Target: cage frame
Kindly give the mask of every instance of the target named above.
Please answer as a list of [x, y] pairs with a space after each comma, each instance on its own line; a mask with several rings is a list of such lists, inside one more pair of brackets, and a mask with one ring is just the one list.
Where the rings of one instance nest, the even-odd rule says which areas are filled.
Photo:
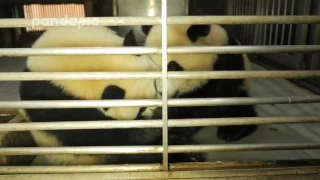
[[[320, 24], [320, 16], [271, 17], [267, 16], [215, 16], [199, 17], [193, 16], [167, 17], [166, 8], [167, 0], [162, 0], [161, 17], [123, 17], [101, 18], [99, 25], [143, 25], [162, 24], [162, 48], [143, 48], [139, 49], [127, 48], [118, 49], [115, 53], [123, 54], [123, 52], [130, 54], [137, 50], [142, 54], [162, 54], [162, 62], [163, 68], [161, 73], [151, 73], [147, 75], [140, 73], [133, 74], [127, 73], [101, 73], [98, 79], [140, 77], [153, 78], [163, 78], [163, 100], [146, 100], [144, 106], [153, 105], [164, 107], [162, 120], [145, 121], [144, 126], [138, 121], [126, 123], [134, 127], [162, 127], [164, 136], [162, 147], [153, 148], [153, 152], [163, 153], [163, 163], [150, 165], [129, 165], [73, 166], [37, 166], [33, 167], [23, 166], [0, 166], [0, 179], [8, 178], [13, 179], [68, 179], [72, 178], [79, 179], [174, 179], [182, 178], [191, 179], [209, 179], [213, 178], [220, 179], [300, 179], [304, 177], [310, 179], [318, 179], [320, 172], [320, 160], [281, 161], [259, 162], [236, 162], [222, 163], [218, 162], [206, 163], [178, 163], [174, 164], [168, 163], [168, 152], [195, 151], [203, 152], [205, 150], [232, 150], [236, 151], [242, 148], [248, 150], [256, 149], [260, 150], [271, 149], [320, 149], [320, 144], [290, 144], [286, 146], [273, 145], [265, 146], [256, 146], [241, 145], [229, 146], [213, 145], [206, 148], [202, 147], [190, 146], [187, 150], [185, 146], [168, 146], [167, 137], [168, 129], [172, 124], [181, 127], [183, 121], [168, 120], [166, 107], [171, 106], [188, 105], [181, 100], [167, 100], [166, 84], [167, 78], [200, 78], [219, 78], [226, 77], [233, 78], [239, 75], [239, 72], [232, 73], [228, 72], [211, 73], [196, 75], [200, 72], [193, 73], [187, 73], [183, 76], [179, 73], [167, 72], [166, 66], [168, 53], [190, 52], [190, 48], [179, 47], [175, 49], [166, 47], [166, 30], [167, 24], [202, 24], [206, 23], [229, 24], [268, 24]], [[218, 101], [224, 105], [229, 105], [231, 101], [240, 104], [282, 103], [286, 104], [298, 102], [320, 102], [320, 96], [315, 97], [281, 98], [249, 98], [239, 99], [218, 98]], [[0, 49], [0, 56], [14, 56], [37, 55], [50, 54], [54, 55], [63, 54], [79, 54], [84, 49], [71, 48], [32, 50], [16, 48], [18, 49]], [[270, 78], [291, 77], [300, 78], [320, 76], [320, 71], [307, 71], [287, 71], [281, 74], [277, 71], [260, 73], [254, 75], [245, 72], [241, 77], [257, 78], [266, 77]], [[39, 150], [36, 154], [49, 152], [60, 153], [70, 152], [70, 147], [39, 148], [0, 148], [0, 154], [34, 154], [34, 150]], [[257, 118], [261, 124], [274, 123], [302, 122], [320, 122], [320, 116], [313, 117], [279, 117], [263, 119]], [[20, 73], [0, 73], [0, 80], [40, 80], [45, 73], [40, 73], [30, 76]], [[5, 124], [0, 130], [8, 130], [17, 131], [37, 128], [42, 129], [48, 128], [47, 123], [29, 123], [16, 125]], [[32, 25], [31, 19], [0, 19], [0, 28], [26, 27]], [[275, 52], [282, 51], [295, 51], [301, 47], [300, 51], [320, 52], [320, 45], [304, 46], [281, 46], [268, 47], [271, 52], [273, 47]], [[108, 106], [133, 106], [141, 103], [124, 100], [115, 105], [107, 101], [89, 101], [83, 102], [85, 106], [95, 107]], [[39, 104], [35, 102], [30, 103], [24, 102], [0, 102], [0, 108], [30, 108], [34, 103], [34, 108], [40, 108]], [[226, 51], [230, 53], [251, 52], [262, 51], [265, 47], [232, 47]], [[57, 102], [47, 101], [47, 106], [40, 106], [45, 107], [55, 106], [68, 108], [73, 106], [78, 107], [76, 102]], [[88, 122], [80, 122], [76, 125], [65, 122], [68, 126], [62, 126], [58, 123], [51, 123], [51, 128], [67, 128], [71, 126], [78, 128], [88, 127]], [[205, 126], [212, 123], [219, 124], [211, 119], [205, 119], [187, 125], [201, 125]], [[87, 48], [95, 54], [105, 54], [117, 49], [105, 48], [95, 51], [91, 48]], [[197, 100], [191, 104], [212, 105], [218, 102], [213, 100]], [[117, 124], [113, 127], [109, 127], [108, 122], [97, 122], [96, 126], [92, 125], [91, 129], [102, 124], [106, 127], [113, 128], [121, 128], [124, 124]], [[221, 52], [222, 47], [209, 47], [202, 53]], [[70, 78], [69, 74], [57, 73], [50, 75], [51, 78]], [[82, 78], [95, 79], [98, 74], [83, 73]], [[235, 124], [240, 118], [225, 118], [229, 125]], [[99, 152], [116, 152], [111, 148], [101, 147]], [[96, 149], [91, 147], [82, 148], [82, 154]], [[137, 149], [130, 150], [123, 148], [123, 153], [137, 153]], [[142, 146], [147, 154], [152, 150]], [[193, 52], [199, 52], [200, 48], [193, 47]], [[251, 122], [243, 119], [242, 123], [253, 123], [254, 117]], [[72, 76], [79, 79], [79, 72]], [[78, 153], [80, 148], [73, 148]], [[77, 25], [70, 22], [71, 27]], [[184, 120], [189, 123], [193, 120]]]

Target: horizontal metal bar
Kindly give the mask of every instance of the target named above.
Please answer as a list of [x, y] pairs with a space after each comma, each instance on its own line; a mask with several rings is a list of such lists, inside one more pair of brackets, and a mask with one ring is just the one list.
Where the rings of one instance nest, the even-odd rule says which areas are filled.
[[[13, 72], [4, 72], [0, 74], [0, 81], [30, 81], [53, 80], [91, 80], [114, 79], [158, 79], [162, 77], [161, 72]], [[288, 79], [293, 78], [315, 78], [320, 76], [320, 70], [310, 70], [304, 71], [293, 70], [289, 71], [200, 71], [168, 72], [168, 79], [175, 79], [179, 78], [184, 79], [244, 79], [273, 78], [284, 78]]]
[[49, 101], [0, 101], [0, 108], [22, 108], [35, 109], [56, 108], [89, 108], [110, 107], [134, 107], [138, 106], [142, 107], [157, 106], [161, 106], [163, 101], [159, 100], [148, 100], [142, 99], [140, 100], [73, 100], [61, 101], [57, 100]]
[[172, 153], [177, 153], [194, 152], [198, 153], [203, 152], [226, 152], [247, 151], [259, 151], [280, 150], [301, 150], [320, 149], [320, 143], [290, 143], [282, 144], [284, 143], [278, 144], [239, 144], [217, 145], [189, 145], [169, 146], [169, 152]]
[[89, 17], [85, 18], [31, 18], [20, 18], [0, 19], [0, 28], [4, 28], [25, 27], [31, 27], [62, 26], [113, 26], [136, 25], [150, 25], [161, 24], [161, 19], [158, 17], [98, 17], [100, 18], [94, 17]]
[[56, 154], [145, 154], [162, 153], [162, 147], [160, 146], [97, 146], [93, 146], [89, 147], [88, 146], [84, 147], [26, 147], [0, 148], [0, 154], [3, 155], [35, 155]]
[[[87, 17], [89, 18], [42, 18], [42, 22], [40, 18], [34, 19], [13, 18], [11, 19], [0, 19], [0, 28], [27, 27], [33, 27], [56, 26], [118, 26], [141, 25], [150, 25], [161, 24], [161, 17], [105, 17], [93, 18]], [[320, 23], [320, 16], [172, 16], [167, 18], [167, 23], [170, 24], [316, 24]]]
[[[94, 146], [90, 147], [86, 146], [87, 147], [14, 147], [10, 147], [0, 148], [0, 155], [34, 155], [57, 154], [147, 154], [162, 153], [162, 146], [98, 146], [100, 147]], [[197, 153], [204, 152], [223, 152], [246, 151], [257, 151], [280, 150], [301, 150], [320, 149], [320, 143], [288, 143], [286, 144], [281, 143], [277, 144], [239, 144], [217, 145], [174, 145], [168, 147], [168, 153], [184, 153], [193, 152]]]
[[[1, 124], [0, 131], [12, 131], [47, 130], [65, 130], [88, 129], [116, 129], [139, 128], [162, 128], [162, 120], [150, 120], [118, 121], [102, 121], [82, 121], [76, 122], [72, 121], [58, 122], [39, 122], [17, 123], [9, 123]], [[301, 117], [251, 117], [229, 118], [218, 118], [196, 119], [172, 119], [168, 121], [168, 127], [185, 127], [208, 126], [216, 126], [239, 125], [262, 124], [271, 124], [294, 123], [315, 123], [320, 122], [320, 116], [305, 116]]]
[[[267, 79], [276, 78], [283, 78], [287, 79], [296, 78], [312, 78], [319, 77], [320, 75], [320, 70], [306, 71], [298, 71], [295, 70], [291, 71], [193, 71], [185, 72], [187, 71], [179, 72], [168, 72], [168, 78], [171, 79], [179, 79], [177, 78], [184, 79], [248, 79], [269, 78]], [[1, 75], [0, 73], [0, 77], [1, 79]]]
[[[294, 166], [278, 167], [266, 167], [252, 168], [230, 169], [225, 169], [215, 170], [209, 169], [204, 171], [200, 170], [195, 170], [193, 166], [189, 166], [183, 171], [172, 170], [172, 171], [137, 172], [120, 172], [98, 173], [85, 173], [80, 172], [76, 173], [65, 173], [61, 174], [57, 173], [43, 174], [38, 173], [28, 174], [18, 174], [4, 175], [0, 175], [0, 180], [8, 180], [6, 179], [15, 180], [27, 179], [48, 180], [46, 179], [54, 180], [75, 179], [79, 180], [96, 179], [126, 180], [138, 179], [143, 180], [149, 180], [151, 176], [153, 180], [157, 180], [170, 179], [174, 180], [181, 179], [196, 180], [200, 179], [205, 180], [217, 179], [240, 180], [298, 180], [305, 179], [312, 180], [310, 179], [318, 180], [320, 171], [320, 166], [304, 166], [292, 165]], [[70, 166], [60, 166], [60, 170], [65, 167], [66, 169]], [[202, 166], [195, 163], [194, 167]], [[79, 166], [79, 168], [86, 167], [88, 166]]]
[[6, 48], [0, 49], [0, 57], [3, 56], [11, 57], [16, 56], [14, 57], [27, 56], [43, 56], [48, 55], [52, 56], [56, 56], [83, 55], [106, 55], [137, 54], [161, 54], [161, 48], [145, 47], [65, 47], [61, 48], [57, 47], [58, 48]]
[[4, 115], [2, 114], [9, 115], [17, 115], [20, 113], [15, 109], [0, 109], [0, 115]]
[[[23, 173], [28, 174], [36, 174], [59, 173], [91, 173], [124, 172], [144, 172], [159, 171], [163, 170], [161, 164], [149, 164], [145, 165], [135, 164], [123, 164], [119, 165], [85, 165], [77, 166], [73, 165], [63, 166], [0, 166], [0, 174], [19, 174]], [[291, 165], [298, 166], [300, 162], [304, 166], [306, 162], [311, 165], [315, 166], [315, 165], [319, 164], [319, 160], [303, 160], [299, 161], [293, 160], [285, 160], [280, 163], [277, 161], [261, 161], [227, 162], [216, 162], [194, 163], [170, 163], [170, 170], [174, 171], [197, 170], [214, 170], [234, 168], [242, 168], [246, 169], [251, 168], [256, 168], [271, 167], [276, 168], [285, 167]]]
[[[68, 100], [38, 101], [0, 101], [0, 108], [23, 108], [34, 109], [57, 108], [89, 108], [112, 107], [132, 107], [139, 106], [143, 107], [154, 106], [162, 106], [162, 100], [147, 100], [141, 99], [143, 100]], [[304, 97], [287, 97], [247, 98], [240, 97], [234, 98], [213, 98], [191, 99], [172, 99], [168, 100], [168, 104], [170, 107], [193, 106], [216, 106], [239, 105], [246, 105], [269, 104], [284, 104], [307, 103], [320, 103], [320, 96], [306, 96]]]
[[262, 97], [246, 98], [242, 97], [230, 98], [219, 98], [187, 99], [175, 99], [169, 100], [168, 104], [169, 104], [170, 107], [193, 106], [219, 106], [240, 105], [248, 105], [269, 104], [286, 104], [307, 103], [319, 103], [320, 101], [320, 96], [307, 96], [303, 97], [268, 97], [266, 98]]
[[[0, 49], [0, 56], [12, 57], [13, 56], [17, 57], [22, 56], [43, 56], [47, 55], [56, 56], [79, 55], [109, 55], [132, 54], [162, 54], [162, 48], [150, 47], [65, 47], [63, 48], [6, 48]], [[187, 46], [182, 46], [168, 47], [168, 54], [188, 54], [201, 53], [205, 54], [212, 53], [228, 54], [247, 53], [267, 53], [302, 52], [309, 53], [316, 52], [320, 52], [320, 45], [272, 45], [270, 46], [203, 46], [199, 47], [195, 46], [185, 47]]]
[[294, 52], [296, 53], [301, 52], [309, 53], [316, 52], [320, 52], [320, 45], [277, 45], [265, 46], [267, 45], [255, 46], [242, 45], [240, 46], [208, 46], [194, 47], [190, 46], [178, 47], [172, 47], [168, 48], [168, 54], [182, 54], [201, 53], [205, 53], [203, 54], [211, 53], [228, 54], [249, 53], [257, 53], [261, 54], [266, 53], [280, 53], [287, 52], [285, 53]]
[[120, 165], [94, 165], [86, 166], [88, 165], [78, 166], [71, 166], [73, 165], [67, 166], [0, 166], [0, 173], [3, 174], [11, 174], [24, 173], [28, 174], [39, 173], [83, 173], [89, 172], [93, 173], [112, 172], [137, 172], [141, 171], [146, 172], [155, 171], [159, 171], [163, 170], [162, 166], [159, 164], [152, 164], [142, 165], [138, 164], [136, 165], [122, 164]]
[[113, 79], [126, 79], [124, 80], [131, 79], [157, 79], [161, 78], [161, 73], [159, 72], [104, 72], [25, 72], [11, 73], [4, 72], [6, 73], [0, 73], [0, 81], [31, 81], [54, 80], [90, 80]]

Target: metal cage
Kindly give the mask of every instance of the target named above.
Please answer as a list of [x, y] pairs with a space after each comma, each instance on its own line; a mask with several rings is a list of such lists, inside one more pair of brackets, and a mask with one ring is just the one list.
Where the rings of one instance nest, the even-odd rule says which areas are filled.
[[[222, 163], [218, 162], [181, 164], [168, 164], [168, 153], [187, 152], [253, 151], [278, 150], [320, 149], [320, 143], [284, 144], [249, 144], [215, 145], [168, 146], [168, 127], [182, 127], [253, 124], [292, 123], [320, 122], [320, 116], [288, 117], [227, 118], [222, 119], [201, 119], [167, 120], [167, 106], [232, 105], [261, 104], [284, 104], [320, 102], [320, 96], [302, 97], [233, 98], [197, 99], [190, 100], [182, 99], [167, 99], [167, 78], [208, 78], [217, 79], [248, 78], [252, 79], [263, 78], [305, 78], [320, 77], [320, 70], [257, 71], [249, 72], [241, 72], [237, 71], [229, 72], [167, 72], [167, 54], [199, 53], [272, 53], [304, 52], [315, 53], [320, 52], [320, 45], [293, 44], [284, 40], [274, 41], [278, 36], [272, 32], [272, 27], [280, 28], [289, 26], [289, 31], [295, 23], [303, 28], [307, 24], [320, 24], [320, 16], [281, 14], [282, 6], [272, 10], [271, 14], [262, 10], [261, 6], [268, 6], [269, 0], [252, 3], [248, 0], [229, 0], [229, 16], [181, 16], [167, 17], [167, 0], [161, 0], [161, 17], [100, 17], [98, 26], [112, 26], [145, 25], [162, 24], [162, 48], [154, 48], [139, 47], [131, 48], [55, 48], [33, 49], [26, 48], [0, 49], [0, 56], [26, 56], [67, 55], [130, 54], [162, 54], [162, 72], [156, 73], [139, 72], [135, 73], [96, 73], [36, 73], [4, 72], [0, 73], [0, 81], [14, 81], [78, 79], [142, 79], [163, 78], [163, 100], [146, 100], [90, 101], [38, 101], [34, 102], [12, 101], [0, 101], [0, 108], [4, 109], [31, 108], [55, 108], [106, 107], [129, 106], [163, 106], [163, 120], [120, 122], [78, 122], [1, 124], [0, 131], [56, 130], [61, 129], [97, 129], [163, 127], [163, 146], [111, 147], [4, 147], [0, 149], [0, 154], [9, 156], [22, 155], [55, 154], [87, 154], [128, 153], [132, 154], [143, 153], [163, 153], [163, 163], [150, 165], [118, 165], [82, 166], [0, 166], [0, 179], [67, 179], [71, 178], [80, 179], [176, 179], [180, 178], [195, 179], [297, 179], [305, 178], [319, 179], [320, 167], [319, 161], [304, 160], [294, 161], [236, 162]], [[238, 47], [167, 47], [167, 24], [222, 24], [226, 25], [239, 24], [232, 30], [236, 34], [240, 34], [244, 37], [255, 34], [254, 39], [241, 39], [248, 44]], [[0, 19], [0, 28], [31, 27], [32, 19]], [[1, 112], [15, 114], [13, 110], [4, 110]], [[67, 25], [78, 26], [75, 22], [69, 21]], [[285, 11], [290, 11], [286, 0]], [[291, 30], [288, 36], [294, 36]], [[249, 7], [243, 9], [236, 7]], [[281, 29], [283, 36], [285, 30]]]

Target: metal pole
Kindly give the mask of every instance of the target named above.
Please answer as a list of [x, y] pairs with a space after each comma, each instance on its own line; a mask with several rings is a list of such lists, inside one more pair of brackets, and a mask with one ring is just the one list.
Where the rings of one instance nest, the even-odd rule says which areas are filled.
[[[266, 16], [171, 16], [173, 17], [168, 17], [167, 22], [169, 24], [320, 24], [320, 16], [282, 16], [278, 17]], [[49, 21], [58, 22], [51, 25], [52, 26], [116, 26], [121, 26], [144, 25], [150, 25], [161, 24], [161, 17], [100, 17], [98, 18], [81, 18], [81, 21], [74, 21], [74, 18], [65, 19], [63, 18], [45, 18]], [[47, 23], [43, 24], [39, 23], [35, 23], [33, 19], [16, 18], [14, 19], [0, 19], [0, 28], [30, 27], [34, 26], [39, 27], [44, 27], [48, 26]]]
[[[17, 108], [36, 109], [57, 108], [61, 109], [68, 108], [89, 108], [112, 107], [137, 107], [158, 106], [162, 106], [162, 100], [145, 100], [140, 100], [65, 100], [57, 101], [59, 100], [47, 101], [0, 101], [0, 108]], [[246, 98], [242, 97], [228, 98], [213, 98], [191, 99], [168, 99], [168, 106], [173, 107], [196, 106], [217, 106], [240, 105], [246, 105], [269, 104], [282, 104], [305, 103], [320, 103], [320, 96], [316, 96], [298, 97], [278, 97], [256, 98]]]
[[[162, 128], [163, 123], [162, 120], [145, 120], [123, 121], [120, 120], [116, 121], [91, 121], [78, 121], [50, 122], [39, 122], [17, 123], [5, 123], [0, 126], [0, 131], [21, 131], [44, 130], [67, 130], [90, 129], [119, 129], [142, 128]], [[261, 124], [274, 124], [297, 123], [320, 123], [320, 116], [293, 116], [291, 117], [251, 117], [229, 118], [218, 118], [196, 119], [174, 119], [168, 120], [168, 127], [176, 127], [217, 126], [242, 125]]]
[[[17, 56], [15, 57], [24, 56], [56, 56], [79, 55], [108, 55], [131, 54], [157, 54], [161, 55], [162, 51], [162, 48], [154, 48], [142, 47], [130, 49], [132, 47], [125, 47], [111, 48], [107, 47], [103, 48], [84, 48], [75, 47], [71, 48], [13, 48], [15, 49], [6, 48], [0, 49], [0, 56]], [[189, 46], [190, 47], [182, 46], [175, 46], [167, 48], [168, 54], [183, 54], [206, 53], [234, 54], [243, 53], [266, 53], [299, 52], [309, 53], [314, 52], [320, 52], [320, 45], [281, 45], [267, 46], [263, 45], [259, 46], [247, 46], [243, 45], [243, 46]]]
[[[288, 43], [288, 45], [291, 45], [292, 33], [292, 31], [293, 25], [291, 25], [295, 23], [288, 23], [290, 24], [289, 27]], [[296, 1], [294, 0], [292, 0], [291, 8], [291, 12], [290, 15], [292, 15], [287, 17], [294, 17], [294, 13], [295, 5]]]
[[168, 104], [167, 83], [167, 33], [167, 0], [162, 0], [161, 3], [161, 25], [162, 35], [161, 33], [162, 39], [162, 110], [163, 128], [162, 126], [163, 141], [162, 146], [163, 144], [163, 166], [164, 170], [169, 171], [168, 150]]
[[[18, 147], [0, 148], [0, 154], [5, 155], [35, 155], [58, 154], [146, 154], [163, 153], [163, 148], [160, 146], [101, 146], [97, 147], [92, 146], [90, 147], [22, 147]], [[217, 145], [174, 145], [168, 147], [168, 153], [184, 153], [193, 152], [197, 153], [206, 152], [224, 152], [247, 151], [257, 151], [280, 150], [301, 150], [320, 149], [320, 143], [295, 143], [277, 144], [239, 144]]]

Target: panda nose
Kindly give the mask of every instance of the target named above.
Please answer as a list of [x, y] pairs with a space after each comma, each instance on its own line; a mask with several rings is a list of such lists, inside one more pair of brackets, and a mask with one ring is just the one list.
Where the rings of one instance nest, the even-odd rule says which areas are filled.
[[183, 68], [175, 61], [170, 61], [168, 64], [168, 71], [183, 71]]

